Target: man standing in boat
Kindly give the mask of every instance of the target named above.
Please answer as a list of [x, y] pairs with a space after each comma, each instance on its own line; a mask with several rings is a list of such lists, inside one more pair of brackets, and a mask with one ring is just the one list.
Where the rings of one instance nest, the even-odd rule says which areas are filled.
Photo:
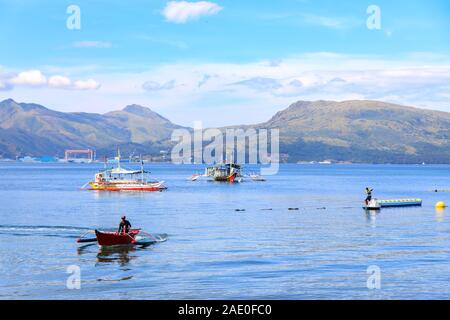
[[126, 221], [126, 216], [122, 216], [121, 219], [121, 221], [119, 225], [118, 232], [120, 235], [121, 233], [128, 234], [131, 229], [131, 224], [127, 219]]
[[372, 200], [372, 195], [373, 189], [372, 189], [368, 187], [366, 187], [365, 190], [367, 196], [366, 197], [365, 201], [366, 205]]

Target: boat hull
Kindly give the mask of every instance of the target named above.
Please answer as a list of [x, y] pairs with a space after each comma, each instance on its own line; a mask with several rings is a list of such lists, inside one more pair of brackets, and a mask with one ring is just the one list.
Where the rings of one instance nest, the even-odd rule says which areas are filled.
[[229, 176], [219, 176], [213, 177], [214, 181], [223, 182], [229, 182], [231, 183], [235, 182], [237, 174], [233, 174]]
[[101, 246], [107, 246], [128, 245], [132, 245], [136, 243], [136, 241], [135, 237], [139, 232], [139, 230], [135, 229], [136, 230], [132, 230], [127, 234], [121, 234], [114, 232], [103, 232], [96, 230], [95, 231], [96, 236], [98, 244]]
[[365, 210], [370, 211], [378, 211], [382, 208], [378, 206], [379, 207], [374, 206], [376, 207], [366, 206], [361, 207]]
[[162, 183], [146, 184], [124, 184], [100, 183], [93, 182], [89, 183], [91, 190], [112, 191], [161, 191], [167, 189]]

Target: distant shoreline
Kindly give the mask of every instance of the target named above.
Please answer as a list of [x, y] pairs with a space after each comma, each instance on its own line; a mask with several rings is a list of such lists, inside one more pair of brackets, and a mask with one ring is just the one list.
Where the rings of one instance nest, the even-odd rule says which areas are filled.
[[[375, 163], [353, 162], [344, 162], [322, 163], [315, 161], [313, 162], [283, 162], [278, 164], [283, 165], [290, 165], [313, 166], [330, 166], [341, 165], [339, 166], [348, 165], [406, 165], [410, 166], [412, 165], [419, 166], [442, 165], [450, 165], [450, 163]], [[30, 164], [55, 164], [68, 165], [66, 164], [88, 165], [97, 164], [104, 165], [104, 162], [99, 161], [89, 162], [76, 162], [54, 161], [47, 162], [43, 161], [25, 161], [6, 159], [0, 159], [0, 163]], [[172, 161], [146, 161], [143, 165], [152, 164], [172, 164]], [[212, 164], [204, 163], [186, 163], [182, 164], [176, 164], [176, 166], [195, 166], [202, 165], [206, 166]], [[128, 165], [139, 165], [139, 162], [123, 162], [123, 164]], [[243, 164], [243, 166], [264, 166], [264, 164]], [[107, 163], [107, 165], [111, 165], [114, 163]]]

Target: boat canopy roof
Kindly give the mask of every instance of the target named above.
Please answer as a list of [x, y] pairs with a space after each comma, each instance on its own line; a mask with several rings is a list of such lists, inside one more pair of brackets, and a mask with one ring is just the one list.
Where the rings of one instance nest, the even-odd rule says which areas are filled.
[[221, 168], [225, 168], [223, 169], [230, 167], [240, 169], [241, 167], [242, 166], [234, 163], [223, 163], [221, 164], [216, 164], [212, 166], [208, 167], [209, 168], [216, 168], [220, 169]]
[[122, 168], [114, 168], [110, 170], [111, 175], [112, 174], [139, 174], [143, 172], [140, 170], [130, 170]]

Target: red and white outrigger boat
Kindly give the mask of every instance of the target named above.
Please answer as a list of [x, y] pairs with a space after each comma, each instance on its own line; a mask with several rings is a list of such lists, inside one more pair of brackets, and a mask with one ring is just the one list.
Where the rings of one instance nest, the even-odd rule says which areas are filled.
[[[102, 231], [96, 230], [87, 232], [81, 236], [76, 241], [77, 243], [82, 244], [96, 242], [99, 246], [103, 247], [120, 246], [144, 246], [160, 242], [163, 242], [167, 240], [167, 234], [151, 234], [141, 231], [141, 229], [132, 229], [127, 233], [122, 233], [110, 231]], [[86, 237], [89, 233], [94, 233], [96, 237], [92, 238]]]
[[105, 169], [97, 173], [93, 181], [87, 182], [91, 190], [118, 191], [161, 191], [167, 189], [163, 181], [148, 181], [145, 176], [149, 173], [144, 170], [142, 161], [141, 164], [141, 170], [130, 170], [120, 167], [120, 152], [119, 150], [117, 160], [118, 160], [118, 164], [117, 168]]
[[226, 164], [217, 165], [205, 168], [205, 176], [211, 177], [215, 181], [226, 182], [230, 182], [232, 183], [241, 181], [242, 174], [241, 173], [241, 166], [237, 164], [233, 163], [224, 163]]

